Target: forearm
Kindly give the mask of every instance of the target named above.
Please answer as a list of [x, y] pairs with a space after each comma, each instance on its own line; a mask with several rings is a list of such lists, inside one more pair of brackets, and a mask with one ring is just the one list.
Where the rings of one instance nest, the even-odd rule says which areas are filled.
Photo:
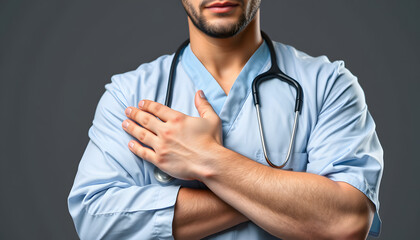
[[[250, 220], [272, 234], [285, 239], [361, 238], [365, 237], [370, 226], [374, 208], [372, 204], [363, 193], [346, 183], [335, 182], [325, 177], [307, 173], [291, 172], [275, 169], [265, 166], [223, 147], [221, 143], [221, 121], [208, 102], [197, 93], [195, 100], [196, 105], [201, 117], [190, 117], [157, 103], [146, 100], [141, 102], [141, 110], [129, 107], [127, 115], [141, 124], [144, 128], [129, 123], [128, 126], [135, 126], [135, 129], [125, 128], [137, 136], [139, 140], [154, 149], [145, 148], [135, 141], [129, 142], [130, 150], [143, 159], [147, 160], [174, 177], [187, 180], [196, 179], [205, 183], [215, 195], [240, 212]], [[192, 220], [193, 223], [202, 223], [196, 214], [207, 208], [206, 214], [212, 212], [206, 204], [201, 205], [201, 200], [192, 200], [192, 207], [181, 193], [179, 203], [192, 208], [192, 216], [186, 214], [190, 211], [185, 211], [182, 220], [198, 218], [198, 221]], [[165, 122], [159, 121], [148, 113], [152, 114]], [[179, 229], [174, 230], [179, 234]], [[197, 210], [198, 207], [205, 207]]]
[[287, 239], [327, 238], [334, 236], [342, 238], [346, 236], [360, 238], [368, 232], [373, 215], [373, 205], [361, 192], [347, 184], [335, 182], [325, 177], [308, 173], [293, 172], [275, 169], [260, 164], [232, 151], [220, 149], [214, 152], [222, 153], [219, 157], [223, 156], [223, 161], [211, 161], [212, 166], [206, 169], [214, 169], [210, 174], [201, 179], [213, 192], [227, 203], [242, 213], [252, 221], [272, 234], [279, 237]]
[[181, 188], [179, 192], [175, 208], [173, 227], [173, 236], [177, 239], [200, 239], [210, 235], [224, 230], [243, 222], [247, 221], [247, 218], [223, 201], [213, 193], [208, 190], [191, 189], [187, 188]]

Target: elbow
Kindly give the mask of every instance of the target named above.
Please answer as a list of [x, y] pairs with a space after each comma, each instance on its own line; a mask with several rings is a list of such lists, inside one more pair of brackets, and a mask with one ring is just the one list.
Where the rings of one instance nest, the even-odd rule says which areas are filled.
[[285, 232], [281, 232], [271, 231], [270, 233], [277, 237], [287, 239], [319, 239], [334, 240], [338, 239], [347, 240], [353, 240], [366, 239], [368, 235], [372, 222], [374, 214], [374, 210], [371, 211], [369, 207], [365, 210], [360, 210], [355, 212], [345, 213], [337, 213], [335, 216], [331, 215], [326, 219], [319, 221], [319, 220], [307, 222], [299, 222], [294, 225], [296, 228], [291, 232], [287, 232], [291, 235], [285, 235]]
[[364, 220], [360, 220], [356, 223], [340, 224], [333, 224], [323, 227], [319, 227], [318, 229], [314, 229], [310, 230], [306, 229], [301, 231], [301, 235], [299, 237], [295, 237], [295, 239], [314, 239], [337, 240], [337, 239], [344, 240], [355, 240], [366, 239], [370, 228], [370, 223]]
[[88, 209], [92, 207], [92, 202], [85, 202], [81, 199], [78, 201], [69, 201], [69, 211], [74, 223], [75, 229], [80, 239], [101, 239], [106, 237], [109, 233], [110, 228], [117, 227], [116, 222], [112, 215], [108, 216], [99, 214], [100, 215], [94, 214], [89, 212]]
[[74, 226], [77, 233], [80, 239], [89, 239], [88, 233], [93, 231], [91, 231], [87, 230], [91, 227], [89, 223], [87, 228], [86, 226], [89, 222], [85, 220], [89, 217], [89, 215], [86, 210], [86, 206], [84, 202], [82, 197], [74, 197], [70, 196], [68, 199], [68, 206], [69, 212], [73, 220]]
[[[338, 209], [336, 209], [336, 215], [330, 218], [328, 231], [330, 235], [326, 239], [366, 239], [368, 235], [374, 217], [375, 209], [375, 205], [365, 196], [360, 192], [352, 188], [348, 188], [353, 191], [347, 192], [352, 194], [348, 195], [347, 202]], [[345, 187], [349, 187], [346, 184]]]
[[[77, 194], [72, 191], [68, 198], [68, 209], [73, 221], [75, 229], [80, 239], [92, 239], [97, 238], [102, 235], [100, 233], [104, 231], [106, 227], [105, 223], [100, 223], [102, 219], [91, 212], [97, 211], [98, 205], [101, 199], [103, 193], [97, 194], [93, 197], [88, 198], [86, 194]], [[104, 224], [101, 228], [100, 224]]]
[[326, 236], [325, 239], [341, 239], [345, 240], [366, 239], [368, 235], [373, 218], [373, 212], [369, 211], [365, 211], [355, 214], [351, 214], [348, 216], [342, 216], [340, 221], [337, 221], [336, 224], [332, 224], [329, 232], [329, 236]]
[[354, 223], [354, 224], [346, 226], [346, 229], [342, 229], [342, 233], [343, 233], [342, 239], [350, 240], [357, 239], [366, 239], [368, 235], [371, 223], [372, 222], [365, 220], [367, 219], [360, 219], [359, 221]]

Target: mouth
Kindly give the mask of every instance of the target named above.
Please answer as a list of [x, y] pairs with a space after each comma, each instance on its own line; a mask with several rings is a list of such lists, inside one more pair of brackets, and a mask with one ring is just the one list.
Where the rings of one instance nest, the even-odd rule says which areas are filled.
[[205, 9], [207, 9], [215, 13], [227, 13], [233, 10], [237, 7], [239, 6], [239, 4], [226, 1], [222, 2], [217, 2], [210, 4], [205, 7]]

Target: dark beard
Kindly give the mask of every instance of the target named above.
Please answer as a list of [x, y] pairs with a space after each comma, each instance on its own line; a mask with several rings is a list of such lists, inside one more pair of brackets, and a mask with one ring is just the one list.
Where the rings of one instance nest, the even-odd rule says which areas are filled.
[[[194, 25], [201, 31], [207, 35], [211, 37], [218, 38], [228, 38], [234, 36], [238, 33], [249, 24], [252, 20], [257, 12], [259, 5], [259, 1], [253, 4], [251, 13], [249, 17], [246, 17], [245, 13], [243, 13], [237, 23], [226, 27], [219, 27], [209, 26], [204, 17], [199, 15], [191, 5], [190, 2], [182, 0], [183, 5], [186, 12], [189, 17]], [[205, 5], [206, 5], [208, 1], [203, 1], [200, 5], [200, 9]], [[228, 14], [221, 13], [217, 15], [222, 17]]]

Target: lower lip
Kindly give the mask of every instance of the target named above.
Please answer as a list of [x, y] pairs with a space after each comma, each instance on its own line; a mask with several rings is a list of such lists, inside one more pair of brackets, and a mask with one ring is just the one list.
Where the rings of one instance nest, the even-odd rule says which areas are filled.
[[231, 5], [233, 6], [216, 7], [208, 7], [207, 9], [215, 13], [227, 13], [231, 11], [238, 6], [234, 5]]

